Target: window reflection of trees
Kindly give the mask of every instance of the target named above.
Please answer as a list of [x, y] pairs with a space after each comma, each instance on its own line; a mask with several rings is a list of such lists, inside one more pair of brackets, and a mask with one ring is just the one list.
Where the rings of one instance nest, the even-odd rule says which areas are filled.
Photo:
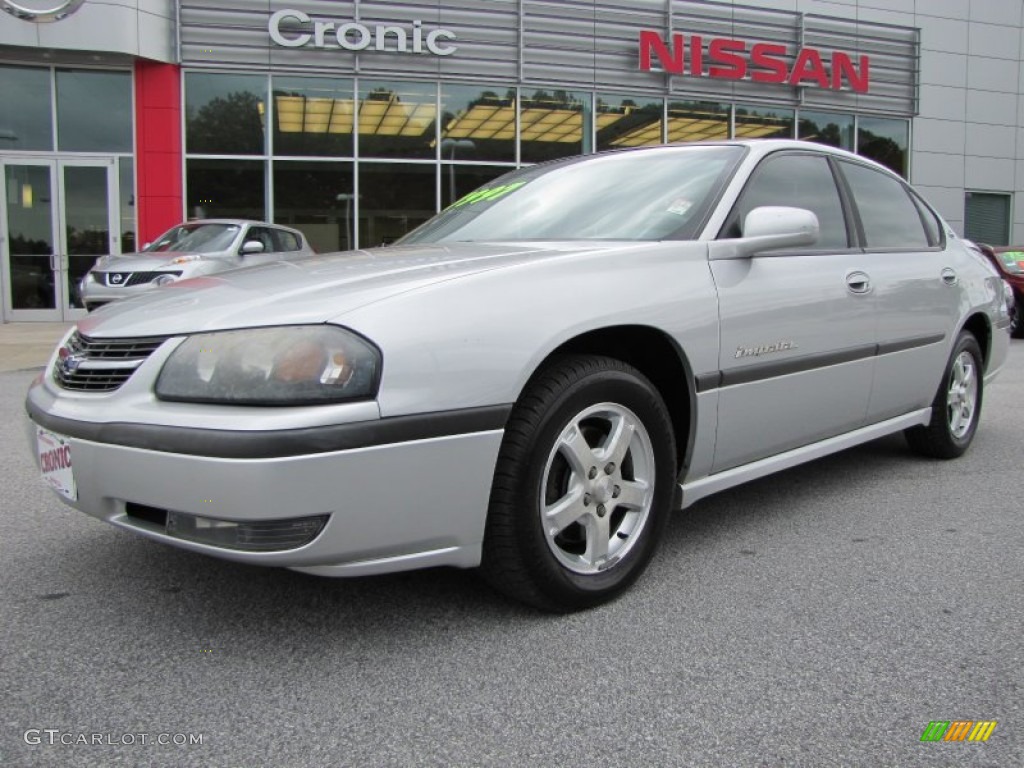
[[902, 176], [907, 176], [906, 155], [909, 143], [909, 124], [907, 120], [891, 119], [866, 116], [858, 118], [857, 153], [881, 163]]
[[798, 125], [798, 138], [849, 150], [853, 150], [853, 115], [825, 115], [802, 112]]
[[[660, 144], [662, 140], [662, 103], [653, 101], [639, 102], [636, 99], [610, 96], [598, 96], [595, 109], [596, 150]], [[617, 104], [608, 99], [618, 100]]]
[[444, 90], [442, 99], [441, 132], [442, 150], [441, 155], [443, 160], [484, 160], [513, 161], [515, 157], [515, 124], [516, 94], [514, 89], [509, 89], [504, 96], [492, 90], [482, 90], [475, 96], [460, 103], [461, 89], [456, 86]]
[[264, 150], [264, 104], [257, 94], [249, 91], [233, 91], [224, 96], [215, 97], [197, 109], [192, 107], [186, 107], [187, 135], [187, 149], [188, 153], [213, 154], [262, 154]]
[[583, 95], [560, 89], [549, 91], [541, 89], [534, 92], [532, 96], [522, 96], [520, 106], [520, 127], [521, 157], [524, 162], [537, 162], [574, 155], [586, 151], [584, 131], [587, 103]]

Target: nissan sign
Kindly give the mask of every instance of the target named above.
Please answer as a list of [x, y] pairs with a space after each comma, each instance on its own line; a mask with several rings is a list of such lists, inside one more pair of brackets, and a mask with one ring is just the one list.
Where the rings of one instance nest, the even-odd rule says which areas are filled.
[[653, 57], [657, 58], [661, 68], [667, 74], [740, 80], [749, 79], [754, 82], [785, 84], [796, 86], [815, 85], [824, 89], [842, 90], [847, 87], [858, 93], [867, 93], [869, 86], [869, 57], [861, 55], [856, 65], [849, 54], [839, 51], [824, 52], [816, 48], [804, 47], [797, 50], [792, 68], [787, 63], [788, 50], [786, 45], [760, 42], [749, 45], [743, 40], [714, 37], [705, 40], [699, 35], [672, 34], [670, 42], [655, 30], [644, 30], [639, 33], [639, 67], [641, 71], [651, 71]]

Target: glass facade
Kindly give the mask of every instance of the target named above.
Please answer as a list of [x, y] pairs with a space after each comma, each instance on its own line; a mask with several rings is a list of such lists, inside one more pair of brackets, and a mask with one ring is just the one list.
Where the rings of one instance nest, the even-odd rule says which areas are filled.
[[8, 66], [0, 66], [0, 103], [5, 107], [0, 113], [0, 151], [16, 150], [53, 150], [53, 129], [51, 113], [51, 73], [50, 69]]
[[671, 143], [679, 142], [727, 139], [731, 136], [730, 125], [730, 106], [711, 102], [673, 101], [667, 104], [667, 129], [666, 140]]
[[356, 245], [354, 224], [355, 204], [353, 164], [350, 160], [338, 161], [314, 161], [276, 160], [273, 165], [274, 221], [303, 231], [313, 248], [319, 252], [326, 252], [351, 249]]
[[189, 72], [185, 78], [186, 134], [186, 199], [188, 216], [241, 216], [270, 219], [302, 230], [320, 252], [390, 243], [475, 188], [517, 167], [587, 152], [675, 142], [752, 138], [803, 138], [861, 152], [905, 174], [909, 121], [798, 110], [768, 106], [671, 99], [636, 94], [562, 89], [502, 88], [492, 85], [316, 76], [260, 75]]
[[743, 105], [737, 105], [735, 109], [735, 123], [734, 134], [735, 138], [751, 139], [760, 138], [771, 138], [790, 139], [795, 138], [794, 126], [795, 122], [795, 110]]
[[854, 147], [854, 115], [832, 114], [801, 110], [798, 125], [798, 133], [797, 138], [821, 143], [852, 151]]
[[57, 69], [56, 74], [56, 96], [58, 139], [58, 150], [76, 152], [108, 152], [129, 153], [133, 151], [131, 75], [126, 72], [86, 71]]
[[4, 179], [0, 192], [0, 252], [1, 320], [71, 320], [83, 314], [77, 283], [99, 256], [126, 252], [135, 248], [134, 114], [132, 73], [127, 70], [2, 64], [0, 72], [0, 178]]
[[266, 162], [261, 160], [189, 158], [186, 165], [186, 207], [189, 218], [244, 218], [264, 220], [266, 208], [265, 181]]
[[907, 161], [909, 149], [909, 121], [862, 116], [857, 118], [857, 152], [878, 162], [903, 176], [907, 175]]
[[261, 155], [266, 152], [265, 131], [265, 116], [267, 100], [267, 80], [264, 76], [252, 75], [189, 73], [185, 79], [185, 104], [186, 146], [189, 152], [202, 154]]
[[516, 159], [516, 93], [513, 88], [503, 95], [488, 87], [451, 84], [441, 84], [441, 157], [450, 161], [461, 160], [472, 160], [515, 163]]
[[598, 151], [636, 146], [655, 145], [663, 143], [664, 119], [664, 108], [661, 99], [655, 99], [648, 96], [630, 96], [607, 94], [597, 94], [594, 121], [596, 141], [594, 146]]

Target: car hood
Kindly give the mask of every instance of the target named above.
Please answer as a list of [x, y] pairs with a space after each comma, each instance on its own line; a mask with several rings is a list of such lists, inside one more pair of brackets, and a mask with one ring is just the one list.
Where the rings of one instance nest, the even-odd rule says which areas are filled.
[[[153, 271], [164, 265], [169, 269], [180, 268], [179, 265], [172, 265], [168, 263], [177, 258], [200, 255], [188, 252], [138, 252], [129, 254], [105, 256], [99, 259], [94, 268], [106, 272], [120, 272]], [[218, 254], [200, 254], [208, 258]]]
[[434, 283], [543, 258], [554, 258], [581, 251], [589, 252], [623, 247], [623, 243], [563, 242], [499, 244], [467, 243], [399, 246], [321, 255], [287, 262], [276, 262], [177, 282], [140, 296], [105, 305], [79, 322], [81, 333], [94, 337], [164, 336], [233, 328], [327, 322], [362, 306]]

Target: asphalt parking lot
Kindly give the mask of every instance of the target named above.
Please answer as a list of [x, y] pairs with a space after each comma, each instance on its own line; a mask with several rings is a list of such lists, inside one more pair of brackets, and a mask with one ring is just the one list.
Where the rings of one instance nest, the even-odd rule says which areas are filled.
[[[443, 570], [352, 580], [330, 580], [212, 560], [133, 537], [65, 507], [39, 483], [23, 429], [22, 398], [35, 370], [0, 373], [0, 621], [0, 766], [590, 766], [1024, 766], [1024, 536], [1020, 479], [1024, 441], [1024, 342], [1016, 341], [1003, 376], [987, 391], [981, 427], [970, 454], [952, 463], [913, 458], [899, 438], [885, 439], [707, 499], [672, 520], [659, 555], [645, 578], [620, 601], [571, 617], [541, 615], [496, 596], [470, 572]], [[919, 741], [930, 721], [998, 721], [986, 743]]]

